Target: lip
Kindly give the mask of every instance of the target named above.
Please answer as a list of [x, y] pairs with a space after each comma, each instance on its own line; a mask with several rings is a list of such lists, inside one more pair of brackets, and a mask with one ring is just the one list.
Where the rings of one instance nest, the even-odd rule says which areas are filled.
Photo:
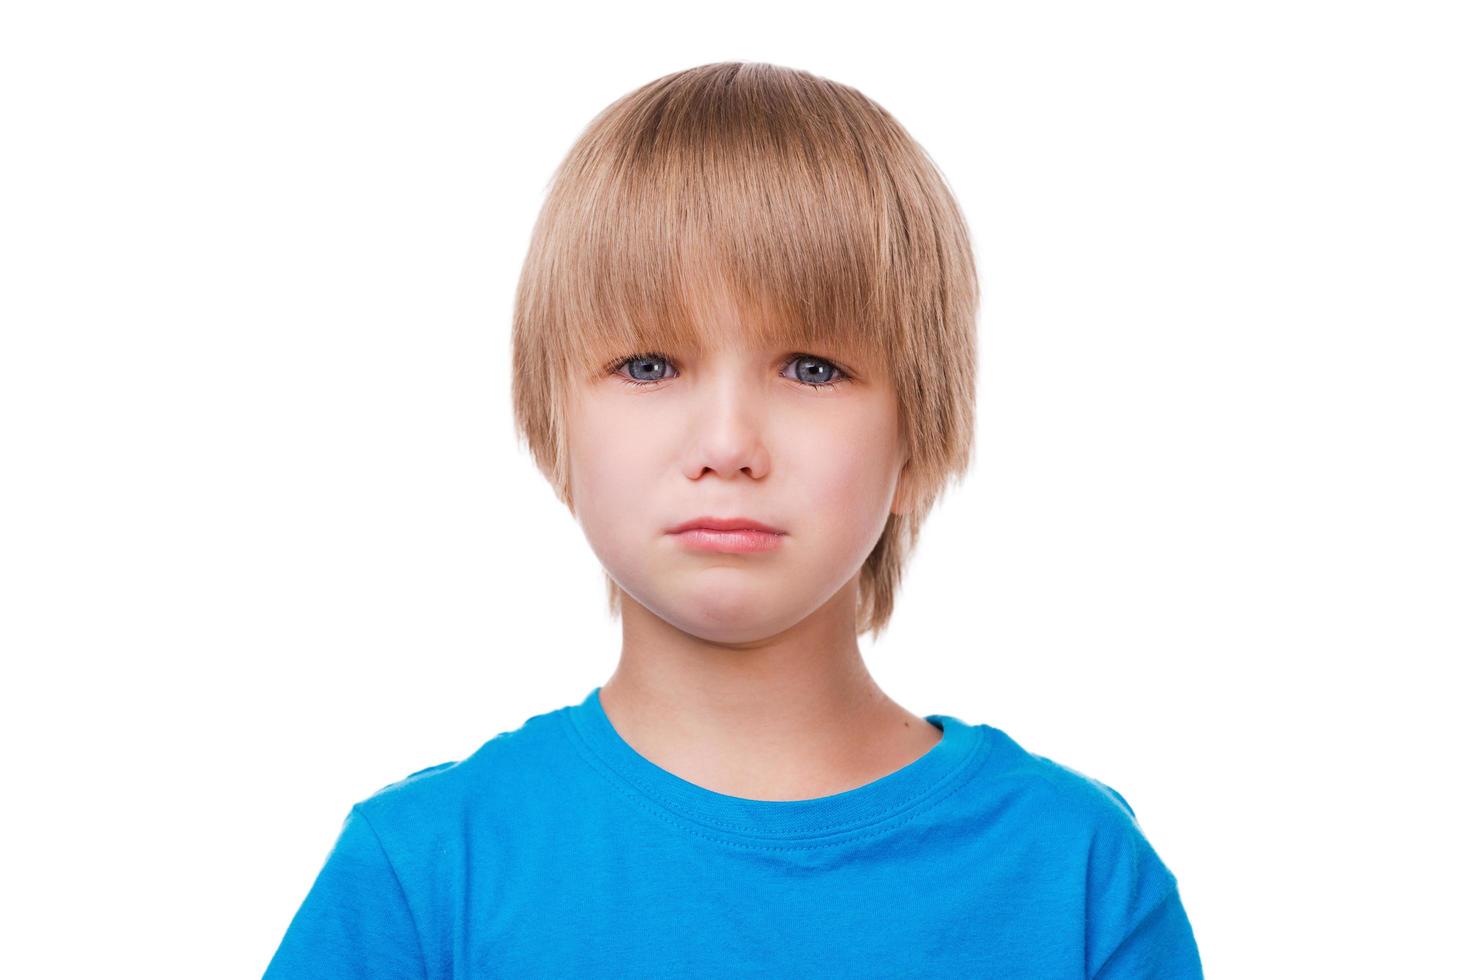
[[733, 554], [740, 554], [770, 551], [779, 546], [786, 532], [755, 520], [741, 517], [723, 518], [705, 516], [685, 522], [670, 529], [669, 533], [675, 536], [681, 544], [692, 550]]
[[704, 530], [725, 532], [730, 531], [753, 531], [776, 535], [786, 534], [783, 530], [747, 517], [733, 517], [723, 518], [705, 515], [686, 521], [669, 529], [668, 533], [677, 534], [692, 530]]
[[691, 550], [738, 554], [770, 551], [779, 546], [784, 534], [746, 529], [721, 531], [704, 528], [693, 528], [674, 535], [675, 539]]

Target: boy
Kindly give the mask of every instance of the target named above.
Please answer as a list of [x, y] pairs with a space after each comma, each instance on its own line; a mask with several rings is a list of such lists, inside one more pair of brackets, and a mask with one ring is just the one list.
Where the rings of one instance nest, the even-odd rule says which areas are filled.
[[266, 972], [267, 980], [303, 977], [712, 976], [1199, 978], [1199, 956], [1174, 878], [1141, 833], [1128, 804], [1111, 788], [1023, 749], [998, 729], [939, 714], [918, 717], [887, 698], [865, 670], [856, 639], [886, 626], [904, 562], [945, 482], [966, 469], [972, 438], [978, 281], [964, 221], [935, 166], [888, 113], [851, 88], [775, 65], [723, 62], [664, 76], [613, 103], [589, 125], [558, 170], [533, 234], [515, 303], [512, 388], [518, 431], [602, 562], [624, 643], [614, 675], [578, 704], [532, 717], [463, 760], [421, 770], [357, 803]]

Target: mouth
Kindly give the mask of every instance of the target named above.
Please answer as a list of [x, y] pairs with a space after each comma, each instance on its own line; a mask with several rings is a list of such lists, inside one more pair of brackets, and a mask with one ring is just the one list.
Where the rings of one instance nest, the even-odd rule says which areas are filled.
[[786, 532], [765, 523], [742, 517], [720, 518], [706, 516], [687, 521], [669, 529], [669, 533], [690, 550], [736, 554], [771, 551], [779, 546]]
[[745, 529], [720, 531], [703, 528], [694, 528], [674, 534], [675, 539], [691, 550], [738, 554], [771, 551], [780, 545], [784, 534]]
[[705, 515], [689, 520], [670, 528], [668, 532], [675, 534], [691, 530], [705, 530], [725, 532], [730, 531], [754, 531], [771, 534], [784, 534], [784, 530], [744, 516], [728, 517], [717, 517]]

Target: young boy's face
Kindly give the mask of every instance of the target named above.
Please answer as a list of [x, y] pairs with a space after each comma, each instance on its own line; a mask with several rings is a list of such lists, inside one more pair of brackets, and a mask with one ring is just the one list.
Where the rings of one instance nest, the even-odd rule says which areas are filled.
[[[842, 350], [760, 350], [741, 344], [714, 351], [660, 351], [578, 385], [567, 411], [571, 488], [576, 516], [601, 564], [628, 595], [674, 627], [715, 642], [743, 642], [770, 636], [803, 621], [855, 577], [899, 503], [895, 499], [906, 457], [896, 396], [881, 364], [861, 363]], [[784, 531], [767, 551], [701, 550], [670, 528], [696, 517], [710, 516], [751, 518]], [[738, 315], [727, 314], [714, 327], [739, 337]]]

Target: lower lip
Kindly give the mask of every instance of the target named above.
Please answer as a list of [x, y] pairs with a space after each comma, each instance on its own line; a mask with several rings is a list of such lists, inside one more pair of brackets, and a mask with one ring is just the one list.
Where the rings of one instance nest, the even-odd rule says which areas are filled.
[[748, 553], [769, 551], [778, 547], [783, 534], [746, 529], [734, 530], [715, 530], [704, 528], [695, 528], [675, 534], [675, 538], [687, 547], [694, 550], [730, 553]]

